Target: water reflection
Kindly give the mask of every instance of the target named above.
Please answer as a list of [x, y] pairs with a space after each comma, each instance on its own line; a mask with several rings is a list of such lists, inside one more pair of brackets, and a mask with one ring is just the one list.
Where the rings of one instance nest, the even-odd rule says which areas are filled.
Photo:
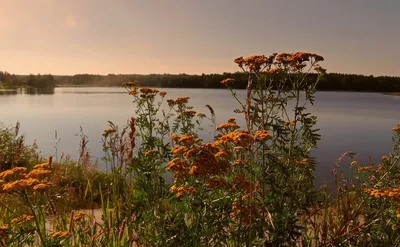
[[53, 88], [19, 88], [15, 89], [0, 89], [0, 95], [15, 95], [19, 94], [36, 95], [50, 95], [55, 93], [55, 89]]

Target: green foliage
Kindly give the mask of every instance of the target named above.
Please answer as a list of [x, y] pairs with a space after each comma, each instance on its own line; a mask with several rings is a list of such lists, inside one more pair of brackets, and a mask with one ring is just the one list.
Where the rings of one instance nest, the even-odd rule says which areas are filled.
[[18, 122], [15, 127], [11, 128], [2, 126], [0, 126], [0, 171], [9, 169], [13, 167], [31, 165], [37, 163], [39, 160], [39, 156], [38, 149], [35, 142], [33, 145], [26, 145], [24, 140], [24, 136], [19, 133], [20, 125]]

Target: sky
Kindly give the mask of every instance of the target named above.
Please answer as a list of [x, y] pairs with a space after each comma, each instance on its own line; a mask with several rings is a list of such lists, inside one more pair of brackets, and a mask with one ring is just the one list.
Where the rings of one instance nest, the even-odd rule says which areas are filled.
[[192, 74], [233, 72], [239, 70], [233, 61], [235, 57], [297, 51], [314, 52], [323, 56], [326, 60], [320, 64], [330, 72], [400, 76], [400, 67], [398, 61], [400, 54], [400, 0], [216, 0], [0, 0], [0, 71], [6, 71], [17, 74], [48, 73], [59, 75], [69, 75], [81, 73], [101, 74], [122, 73], [146, 74], [153, 73], [183, 73]]

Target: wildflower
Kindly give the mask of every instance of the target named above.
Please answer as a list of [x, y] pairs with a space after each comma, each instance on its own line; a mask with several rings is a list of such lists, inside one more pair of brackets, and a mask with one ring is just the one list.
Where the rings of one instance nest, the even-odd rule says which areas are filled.
[[291, 120], [292, 121], [285, 122], [284, 125], [287, 126], [294, 126], [295, 125], [295, 121]]
[[39, 184], [39, 181], [36, 179], [30, 178], [26, 178], [28, 179], [24, 179], [18, 180], [4, 184], [2, 190], [5, 192], [11, 192], [29, 188], [35, 186], [33, 185]]
[[132, 81], [134, 82], [126, 82], [122, 84], [122, 86], [127, 87], [134, 87], [139, 85], [137, 81]]
[[78, 213], [73, 216], [73, 221], [76, 222], [80, 221], [80, 220], [86, 216], [86, 214], [81, 212], [82, 213]]
[[160, 90], [145, 87], [143, 88], [142, 89], [141, 87], [140, 92], [145, 95], [158, 93], [159, 91]]
[[180, 138], [180, 136], [179, 135], [175, 133], [176, 134], [172, 134], [170, 137], [173, 141], [177, 142]]
[[185, 110], [184, 113], [185, 116], [189, 118], [194, 117], [196, 115], [196, 111], [190, 110]]
[[229, 118], [227, 122], [230, 123], [235, 123], [236, 119], [234, 118]]
[[160, 153], [156, 150], [152, 149], [153, 150], [149, 150], [144, 153], [145, 158], [146, 157]]
[[33, 190], [36, 191], [42, 191], [48, 189], [50, 186], [47, 184], [46, 184], [40, 183], [42, 184], [38, 184], [33, 187]]
[[194, 144], [194, 137], [188, 134], [184, 134], [183, 137], [182, 135], [178, 141], [178, 143], [183, 143], [181, 144], [187, 145], [189, 146]]
[[220, 83], [224, 85], [228, 85], [232, 83], [233, 83], [234, 79], [230, 78], [225, 78], [227, 79], [222, 80]]
[[255, 139], [258, 141], [262, 141], [272, 139], [272, 136], [267, 132], [269, 131], [263, 130], [259, 130], [257, 131], [256, 131], [255, 135]]
[[11, 222], [13, 224], [18, 224], [20, 226], [23, 224], [28, 222], [32, 220], [33, 218], [33, 216], [24, 214], [24, 215], [21, 216], [17, 218], [12, 219]]
[[66, 238], [69, 234], [68, 232], [64, 232], [58, 231], [60, 232], [55, 232], [51, 234], [50, 235], [51, 239], [61, 239]]
[[234, 61], [237, 65], [238, 63], [238, 66], [242, 68], [244, 63], [245, 63], [245, 59], [244, 61], [243, 57], [239, 57], [234, 60]]
[[27, 171], [27, 168], [23, 167], [16, 167], [10, 170], [7, 170], [0, 173], [0, 179], [7, 179], [7, 178], [19, 173], [23, 173]]
[[167, 93], [164, 91], [160, 91], [160, 93], [159, 94], [164, 97]]
[[215, 153], [215, 157], [224, 158], [226, 158], [228, 155], [226, 151], [223, 150], [219, 151], [216, 155]]
[[237, 129], [241, 128], [235, 123], [233, 122], [227, 122], [229, 123], [225, 123], [218, 125], [220, 126], [217, 126], [216, 130], [220, 131], [224, 130]]
[[50, 167], [48, 163], [44, 163], [36, 165], [35, 165], [33, 169], [50, 169]]
[[196, 192], [196, 189], [194, 187], [190, 186], [182, 186], [176, 187], [174, 184], [170, 189], [171, 192], [177, 192], [176, 197], [179, 198], [184, 195]]
[[186, 152], [186, 148], [185, 148], [181, 146], [176, 146], [178, 147], [175, 147], [171, 150], [173, 154], [178, 155], [178, 154], [181, 155], [185, 153]]
[[35, 169], [33, 170], [27, 174], [26, 178], [37, 178], [46, 176], [52, 173], [51, 172], [50, 170], [39, 169]]
[[111, 134], [116, 132], [116, 130], [112, 128], [107, 128], [109, 129], [104, 130], [102, 135], [105, 137], [106, 137]]
[[388, 161], [390, 159], [386, 156], [383, 156], [382, 158], [382, 162]]
[[129, 91], [129, 95], [136, 95], [137, 94], [137, 90], [138, 89], [134, 88]]

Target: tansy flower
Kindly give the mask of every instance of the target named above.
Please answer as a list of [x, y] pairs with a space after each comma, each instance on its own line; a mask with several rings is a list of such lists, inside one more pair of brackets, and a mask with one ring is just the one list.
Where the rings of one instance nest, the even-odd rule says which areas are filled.
[[176, 146], [178, 147], [175, 147], [170, 151], [176, 155], [179, 155], [177, 154], [181, 155], [185, 153], [186, 152], [186, 148], [185, 148], [181, 146]]
[[234, 129], [238, 129], [240, 128], [236, 123], [232, 122], [227, 122], [229, 123], [225, 123], [218, 125], [220, 126], [217, 126], [216, 130], [218, 131], [225, 130]]
[[162, 96], [165, 96], [167, 93], [165, 91], [161, 91], [159, 94]]
[[263, 130], [257, 130], [255, 134], [255, 139], [258, 141], [262, 141], [272, 139], [272, 136], [267, 132], [269, 131]]
[[4, 184], [2, 189], [4, 192], [8, 192], [17, 191], [23, 189], [29, 188], [35, 186], [33, 185], [39, 184], [39, 181], [37, 179], [29, 178], [27, 179], [23, 179], [7, 183], [8, 184]]
[[39, 169], [35, 169], [33, 170], [27, 174], [26, 178], [37, 178], [46, 176], [52, 173], [51, 172], [50, 170]]
[[154, 150], [149, 150], [144, 153], [145, 158], [146, 157], [160, 153], [158, 151], [153, 149]]
[[234, 79], [230, 78], [225, 78], [227, 79], [222, 80], [220, 83], [224, 85], [228, 85], [232, 83], [233, 83]]
[[50, 169], [50, 167], [48, 163], [44, 163], [36, 165], [35, 165], [33, 169]]
[[116, 132], [116, 130], [112, 128], [107, 128], [109, 129], [104, 130], [102, 135], [106, 137], [111, 134]]
[[33, 218], [33, 216], [24, 214], [24, 215], [21, 216], [17, 218], [12, 219], [11, 222], [13, 224], [18, 224], [20, 226], [23, 224], [28, 222], [32, 220]]
[[36, 191], [42, 191], [47, 189], [51, 187], [47, 184], [40, 183], [42, 184], [38, 184], [33, 187], [33, 190]]
[[178, 141], [178, 143], [183, 143], [181, 144], [187, 145], [189, 146], [194, 144], [194, 137], [188, 134], [184, 134], [183, 137], [182, 135]]
[[129, 95], [136, 95], [137, 93], [137, 88], [134, 88], [129, 91]]
[[16, 167], [10, 170], [7, 170], [0, 173], [0, 179], [7, 179], [9, 177], [13, 176], [14, 174], [23, 173], [27, 171], [27, 168], [23, 167]]
[[51, 239], [61, 239], [65, 238], [70, 234], [67, 232], [63, 232], [59, 231], [61, 232], [55, 232], [51, 234], [50, 235]]
[[215, 157], [224, 158], [226, 158], [228, 155], [226, 151], [223, 150], [219, 151], [216, 155], [215, 153]]
[[86, 216], [86, 214], [84, 213], [78, 213], [73, 216], [73, 221], [76, 222], [80, 220]]

